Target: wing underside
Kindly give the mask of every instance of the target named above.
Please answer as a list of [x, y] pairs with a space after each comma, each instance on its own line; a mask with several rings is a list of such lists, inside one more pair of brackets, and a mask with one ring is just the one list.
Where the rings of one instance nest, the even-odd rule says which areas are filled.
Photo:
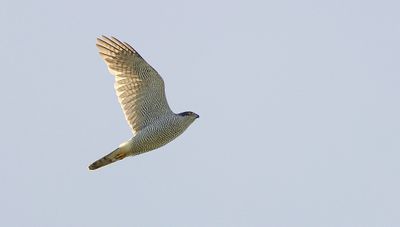
[[129, 44], [124, 43], [113, 37], [110, 38], [103, 36], [97, 39], [97, 46], [101, 56], [106, 63], [111, 74], [115, 76], [115, 89], [126, 119], [134, 134], [151, 122], [165, 114], [171, 112], [166, 99], [163, 79]]

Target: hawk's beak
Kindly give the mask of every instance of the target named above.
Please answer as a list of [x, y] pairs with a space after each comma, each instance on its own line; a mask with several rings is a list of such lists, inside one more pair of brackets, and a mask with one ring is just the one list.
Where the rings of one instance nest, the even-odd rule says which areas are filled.
[[200, 117], [197, 113], [196, 115], [196, 119]]

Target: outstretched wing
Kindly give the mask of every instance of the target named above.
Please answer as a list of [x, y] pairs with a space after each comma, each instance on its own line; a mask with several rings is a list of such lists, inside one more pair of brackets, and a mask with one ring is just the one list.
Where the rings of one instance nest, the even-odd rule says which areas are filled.
[[110, 38], [103, 36], [97, 39], [97, 47], [101, 56], [106, 63], [111, 74], [115, 75], [115, 89], [126, 119], [132, 130], [134, 135], [140, 130], [145, 127], [156, 119], [168, 113], [172, 112], [168, 104], [166, 99], [163, 79], [128, 43], [124, 43], [113, 37]]

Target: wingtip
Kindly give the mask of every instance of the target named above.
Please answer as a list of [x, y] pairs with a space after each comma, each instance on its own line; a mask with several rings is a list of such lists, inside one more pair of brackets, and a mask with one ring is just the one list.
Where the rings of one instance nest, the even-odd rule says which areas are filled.
[[111, 41], [112, 43], [112, 39], [110, 37], [103, 35], [100, 36], [96, 38], [97, 44], [110, 44]]
[[99, 36], [95, 39], [98, 41], [103, 41], [103, 39], [107, 36], [102, 35], [100, 36]]

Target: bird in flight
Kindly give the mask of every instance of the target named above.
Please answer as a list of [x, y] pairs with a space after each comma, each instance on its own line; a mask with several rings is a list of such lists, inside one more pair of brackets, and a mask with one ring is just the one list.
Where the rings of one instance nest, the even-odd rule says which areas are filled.
[[151, 66], [141, 57], [137, 51], [126, 42], [122, 42], [113, 37], [103, 36], [97, 39], [96, 45], [102, 58], [105, 62], [110, 73], [115, 76], [115, 89], [126, 119], [133, 133], [133, 137], [129, 140], [123, 143], [116, 149], [107, 155], [91, 164], [88, 169], [94, 170], [122, 159], [126, 157], [138, 155], [158, 148], [172, 141], [186, 130], [199, 116], [195, 112], [188, 111], [176, 114], [171, 110], [166, 99], [164, 84], [163, 80], [156, 70]]

